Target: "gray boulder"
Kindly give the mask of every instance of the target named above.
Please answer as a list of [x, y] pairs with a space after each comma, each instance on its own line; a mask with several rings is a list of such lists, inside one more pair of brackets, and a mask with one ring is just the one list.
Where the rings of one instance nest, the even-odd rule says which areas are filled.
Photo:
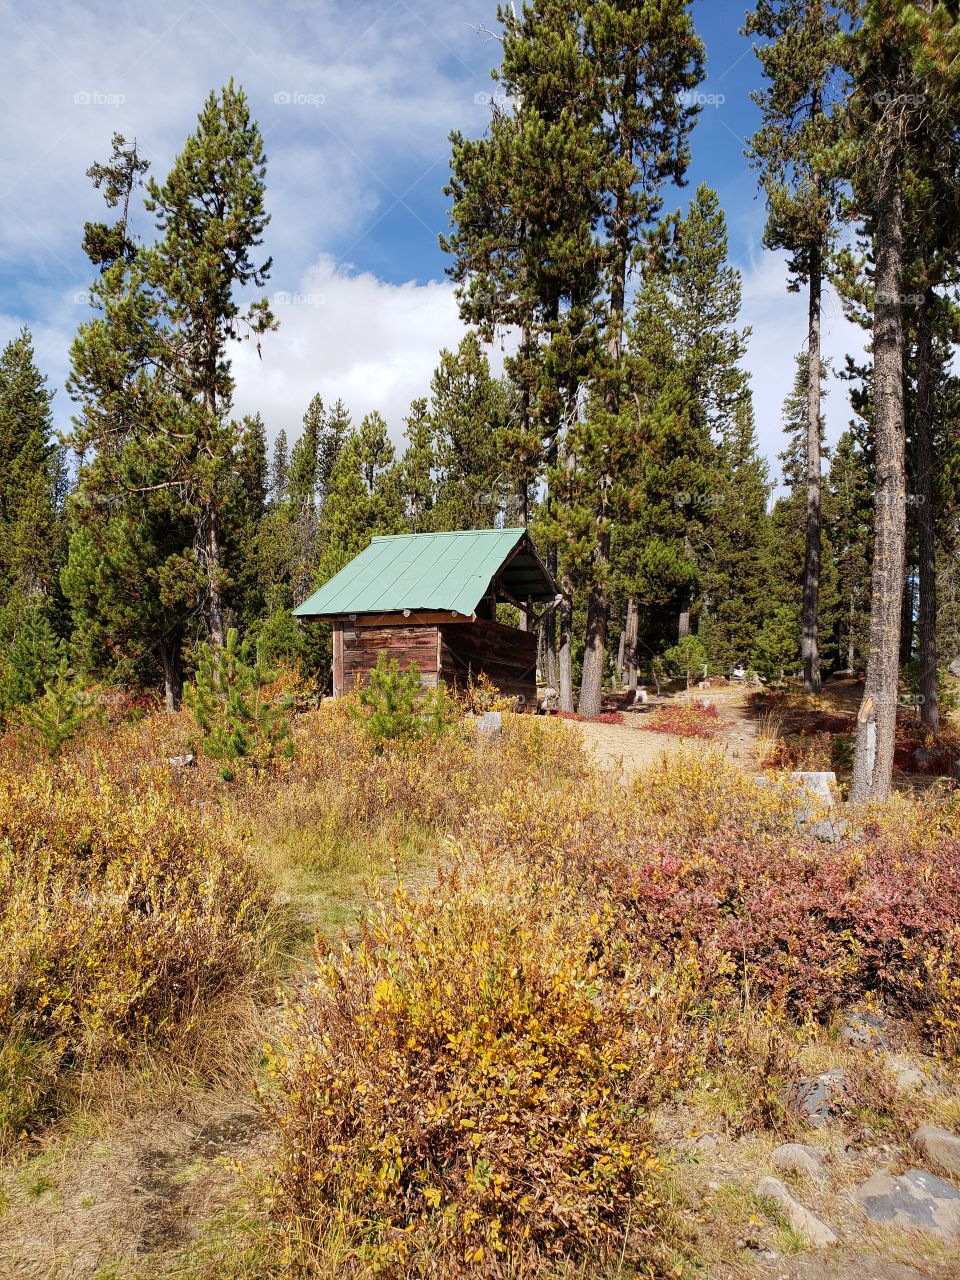
[[764, 1177], [757, 1186], [757, 1196], [775, 1201], [784, 1213], [791, 1226], [813, 1247], [820, 1248], [836, 1243], [838, 1239], [834, 1232], [820, 1219], [794, 1198], [779, 1179]]
[[770, 1161], [774, 1168], [783, 1173], [792, 1173], [817, 1178], [822, 1174], [822, 1153], [816, 1148], [798, 1143], [788, 1143], [777, 1147], [771, 1154]]
[[890, 1021], [885, 1014], [871, 1010], [852, 1009], [846, 1013], [840, 1033], [841, 1041], [850, 1045], [878, 1050], [886, 1049], [889, 1045], [886, 1033]]
[[911, 1137], [911, 1143], [931, 1166], [949, 1175], [960, 1176], [960, 1137], [946, 1130], [925, 1124], [917, 1129]]
[[898, 1177], [886, 1172], [876, 1173], [856, 1190], [857, 1199], [871, 1220], [909, 1229], [927, 1231], [949, 1242], [960, 1240], [960, 1190], [926, 1170], [913, 1169]]
[[813, 1127], [823, 1127], [849, 1097], [849, 1082], [846, 1072], [841, 1068], [835, 1068], [814, 1076], [802, 1077], [793, 1082], [786, 1094], [786, 1104]]

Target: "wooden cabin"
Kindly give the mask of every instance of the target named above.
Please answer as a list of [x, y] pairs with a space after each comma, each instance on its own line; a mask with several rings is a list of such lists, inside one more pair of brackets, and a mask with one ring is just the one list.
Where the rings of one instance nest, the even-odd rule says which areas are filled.
[[[484, 674], [503, 692], [533, 706], [536, 702], [536, 637], [532, 628], [537, 608], [551, 609], [559, 599], [555, 582], [541, 561], [525, 529], [520, 528], [375, 537], [367, 548], [294, 611], [299, 618], [329, 620], [333, 627], [333, 691], [337, 697], [368, 677], [382, 652], [405, 668], [411, 661], [417, 663], [424, 686], [435, 687], [441, 679], [450, 687], [464, 687], [469, 678]], [[531, 621], [531, 629], [523, 631], [496, 621], [496, 605], [503, 602], [517, 606]]]

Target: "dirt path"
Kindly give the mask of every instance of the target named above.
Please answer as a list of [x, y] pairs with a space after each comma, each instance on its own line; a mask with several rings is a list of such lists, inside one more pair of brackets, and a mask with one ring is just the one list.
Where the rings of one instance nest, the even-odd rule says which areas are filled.
[[722, 735], [711, 741], [693, 738], [682, 739], [674, 735], [659, 733], [644, 726], [656, 706], [668, 704], [674, 699], [667, 696], [657, 698], [652, 696], [649, 704], [622, 712], [626, 723], [619, 725], [576, 722], [588, 746], [603, 765], [621, 769], [626, 773], [636, 772], [651, 764], [664, 753], [673, 750], [683, 741], [697, 750], [721, 749], [731, 758], [752, 767], [752, 755], [757, 733], [757, 721], [750, 716], [749, 691], [741, 686], [725, 686], [696, 691], [695, 695], [717, 706], [722, 725]]
[[104, 1121], [97, 1135], [51, 1134], [49, 1147], [4, 1174], [0, 1198], [0, 1277], [7, 1280], [90, 1280], [94, 1277], [160, 1276], [161, 1270], [138, 1271], [137, 1263], [154, 1256], [172, 1257], [195, 1235], [197, 1228], [236, 1194], [236, 1175], [229, 1162], [242, 1156], [245, 1164], [255, 1157], [263, 1141], [263, 1121], [254, 1109], [249, 1090], [232, 1094], [207, 1095], [184, 1092], [179, 1106], [150, 1112], [141, 1108], [124, 1120]]

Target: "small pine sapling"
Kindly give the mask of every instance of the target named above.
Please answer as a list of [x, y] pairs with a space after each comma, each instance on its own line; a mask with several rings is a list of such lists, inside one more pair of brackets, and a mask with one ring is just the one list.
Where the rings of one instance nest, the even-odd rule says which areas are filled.
[[54, 678], [44, 683], [44, 695], [23, 710], [22, 721], [32, 738], [54, 759], [58, 757], [65, 744], [80, 732], [93, 715], [93, 698], [79, 684], [64, 657], [58, 665]]
[[293, 700], [288, 693], [278, 697], [271, 687], [277, 681], [277, 673], [247, 641], [240, 642], [235, 628], [230, 628], [223, 649], [215, 652], [207, 643], [200, 646], [195, 684], [184, 689], [184, 697], [202, 734], [204, 755], [222, 762], [221, 775], [227, 782], [234, 779], [238, 762], [260, 768], [281, 756], [290, 758], [294, 751], [288, 715]]
[[423, 736], [425, 726], [422, 713], [421, 681], [420, 672], [416, 664], [411, 662], [405, 671], [401, 671], [399, 663], [396, 659], [389, 659], [381, 652], [365, 688], [360, 690], [355, 714], [361, 719], [366, 734], [377, 750], [381, 750], [386, 742], [410, 742]]

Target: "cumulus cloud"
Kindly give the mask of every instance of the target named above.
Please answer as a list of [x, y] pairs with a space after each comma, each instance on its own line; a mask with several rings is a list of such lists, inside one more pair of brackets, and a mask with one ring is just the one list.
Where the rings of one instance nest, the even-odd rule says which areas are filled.
[[391, 284], [368, 272], [357, 272], [338, 266], [328, 254], [306, 272], [296, 290], [273, 292], [272, 307], [280, 322], [280, 330], [263, 338], [260, 356], [250, 342], [241, 344], [235, 349], [236, 407], [239, 413], [260, 411], [271, 434], [282, 428], [290, 435], [298, 433], [302, 416], [312, 396], [319, 392], [328, 406], [341, 397], [357, 420], [374, 409], [384, 414], [395, 440], [400, 438], [411, 399], [426, 394], [441, 348], [455, 348], [466, 330], [459, 319], [452, 285], [445, 281]]
[[[5, 7], [5, 146], [0, 162], [0, 343], [29, 322], [42, 368], [58, 391], [54, 404], [57, 426], [66, 427], [72, 409], [63, 389], [71, 337], [89, 313], [83, 298], [91, 271], [80, 250], [83, 221], [103, 216], [103, 202], [84, 174], [89, 164], [107, 157], [113, 130], [135, 137], [161, 179], [191, 130], [206, 93], [233, 76], [246, 88], [269, 155], [267, 204], [273, 216], [262, 252], [275, 260], [270, 285], [282, 329], [262, 341], [262, 360], [249, 344], [236, 351], [237, 412], [261, 411], [270, 431], [296, 432], [311, 395], [344, 399], [357, 419], [372, 408], [383, 412], [398, 439], [411, 398], [425, 394], [441, 348], [455, 346], [464, 332], [436, 242], [445, 220], [444, 182], [451, 128], [478, 135], [488, 119], [489, 69], [500, 49], [476, 28], [495, 25], [496, 0], [287, 0], [267, 8], [251, 0], [178, 0], [166, 6], [142, 0], [36, 0], [29, 6]], [[771, 460], [783, 446], [779, 412], [805, 338], [805, 300], [786, 291], [783, 259], [756, 247], [763, 212], [736, 165], [719, 182], [735, 246], [744, 246], [744, 321], [753, 327], [747, 359], [753, 382], [761, 446]], [[823, 345], [840, 366], [844, 350], [861, 351], [864, 336], [845, 322], [836, 299], [827, 295]], [[845, 386], [834, 386], [825, 406], [829, 438], [836, 438], [849, 415]], [[730, 127], [711, 111], [694, 139], [694, 149], [717, 150]], [[151, 236], [150, 218], [140, 210], [133, 225], [144, 238]]]

